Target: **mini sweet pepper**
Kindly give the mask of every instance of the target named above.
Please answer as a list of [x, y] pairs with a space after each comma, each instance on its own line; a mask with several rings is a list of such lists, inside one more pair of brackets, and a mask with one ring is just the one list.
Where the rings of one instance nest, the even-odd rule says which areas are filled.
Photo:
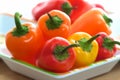
[[[44, 40], [42, 36], [42, 33], [40, 31], [38, 36], [37, 33], [37, 32], [34, 24], [29, 22], [28, 22], [21, 24], [20, 19], [22, 15], [17, 12], [16, 12], [14, 17], [15, 21], [16, 27], [15, 27], [6, 34], [6, 46], [7, 48], [11, 53], [13, 57], [13, 58], [27, 62], [31, 64], [35, 65], [37, 54], [42, 47], [42, 43], [40, 42], [44, 42]], [[41, 35], [39, 34], [41, 33]]]
[[94, 7], [94, 5], [93, 5], [89, 2], [88, 2], [85, 0], [69, 0], [69, 2], [70, 2], [72, 6], [72, 10], [69, 16], [70, 16], [71, 20], [71, 23], [75, 23], [73, 22], [80, 16], [86, 12]]
[[109, 36], [112, 32], [110, 28], [111, 22], [112, 24], [112, 19], [108, 17], [109, 16], [105, 13], [106, 12], [99, 8], [93, 8], [91, 9], [78, 18], [71, 26], [71, 29], [70, 34], [81, 31], [84, 32], [86, 32], [93, 36], [94, 35], [98, 33], [99, 32], [104, 32], [108, 34]]
[[70, 14], [72, 9], [71, 5], [68, 0], [50, 0], [42, 2], [41, 2], [34, 6], [32, 10], [32, 14], [34, 19], [37, 21], [38, 21], [39, 17], [40, 17], [46, 13], [47, 13], [52, 10], [60, 10], [64, 12], [69, 15]]
[[78, 32], [74, 33], [70, 36], [68, 38], [68, 42], [69, 40], [71, 44], [78, 44], [81, 46], [79, 47], [74, 47], [74, 49], [76, 53], [76, 58], [75, 67], [82, 67], [87, 66], [93, 63], [96, 59], [98, 52], [98, 44], [96, 40], [95, 39], [100, 35], [96, 35], [92, 37], [91, 35], [85, 32]]
[[76, 56], [75, 52], [73, 48], [70, 48], [73, 46], [74, 48], [74, 45], [71, 46], [70, 42], [66, 39], [62, 37], [54, 37], [50, 39], [45, 43], [45, 46], [44, 44], [43, 48], [39, 56], [38, 55], [37, 63], [38, 67], [42, 68], [46, 70], [48, 70], [54, 72], [60, 72], [58, 73], [62, 72], [66, 72], [70, 70], [73, 66], [75, 62]]
[[69, 34], [71, 23], [70, 17], [62, 11], [58, 10], [51, 10], [51, 11], [41, 16], [38, 21], [37, 30], [42, 30], [42, 32], [46, 39], [50, 39], [50, 38], [58, 36], [62, 37], [67, 38]]
[[99, 47], [98, 51], [98, 55], [96, 59], [96, 61], [104, 60], [108, 58], [110, 58], [114, 56], [117, 50], [116, 44], [120, 45], [120, 42], [116, 41], [111, 37], [106, 34], [107, 33], [101, 32], [97, 34], [101, 35], [97, 38], [96, 39], [97, 43], [98, 42]]

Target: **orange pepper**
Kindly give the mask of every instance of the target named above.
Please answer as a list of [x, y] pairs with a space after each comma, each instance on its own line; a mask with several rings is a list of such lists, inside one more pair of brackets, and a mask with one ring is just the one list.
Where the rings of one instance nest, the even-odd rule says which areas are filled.
[[40, 31], [38, 36], [35, 26], [31, 23], [29, 22], [30, 23], [26, 23], [28, 22], [21, 24], [19, 18], [22, 16], [18, 13], [15, 13], [15, 19], [16, 27], [14, 28], [6, 34], [6, 46], [7, 48], [11, 53], [13, 57], [14, 58], [18, 60], [21, 60], [29, 63], [34, 65], [36, 64], [35, 60], [36, 62], [36, 58], [38, 54], [38, 53], [42, 47], [44, 42], [44, 40], [42, 36], [42, 31], [40, 36]]
[[113, 21], [109, 18], [108, 18], [107, 14], [101, 9], [97, 8], [93, 8], [91, 9], [78, 18], [72, 25], [71, 28], [70, 35], [73, 33], [83, 31], [81, 32], [86, 32], [93, 36], [94, 35], [99, 32], [104, 32], [108, 34], [109, 36], [112, 32], [110, 28], [110, 23]]
[[63, 12], [59, 10], [51, 10], [50, 13], [49, 11], [47, 15], [47, 13], [41, 16], [38, 21], [38, 27], [37, 25], [38, 30], [42, 30], [43, 34], [45, 37], [45, 38], [49, 39], [53, 37], [59, 36], [62, 37], [67, 38], [70, 30], [71, 22], [70, 17], [66, 14]]

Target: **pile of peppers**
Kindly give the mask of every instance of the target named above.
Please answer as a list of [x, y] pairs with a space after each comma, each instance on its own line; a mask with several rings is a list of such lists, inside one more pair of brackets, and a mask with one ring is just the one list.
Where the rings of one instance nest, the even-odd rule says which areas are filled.
[[[114, 56], [117, 50], [116, 44], [120, 45], [120, 42], [114, 40], [110, 35], [112, 32], [110, 28], [109, 28], [113, 20], [109, 18], [106, 12], [102, 9], [94, 7], [89, 3], [83, 0], [50, 0], [47, 2], [43, 2], [36, 6], [43, 6], [43, 4], [47, 4], [51, 3], [52, 5], [48, 7], [46, 12], [45, 10], [47, 6], [41, 7], [37, 10], [42, 10], [39, 12], [40, 18], [38, 15], [36, 19], [37, 21], [36, 25], [32, 25], [34, 24], [29, 22], [23, 23], [20, 20], [22, 16], [19, 12], [16, 12], [14, 16], [15, 23], [15, 27], [6, 34], [6, 46], [7, 48], [11, 53], [14, 59], [17, 59], [28, 63], [43, 69], [59, 73], [66, 72], [76, 68], [88, 66], [95, 62], [103, 60], [110, 58]], [[80, 3], [82, 7], [81, 9], [80, 7]], [[36, 14], [38, 13], [34, 13], [32, 14]]]

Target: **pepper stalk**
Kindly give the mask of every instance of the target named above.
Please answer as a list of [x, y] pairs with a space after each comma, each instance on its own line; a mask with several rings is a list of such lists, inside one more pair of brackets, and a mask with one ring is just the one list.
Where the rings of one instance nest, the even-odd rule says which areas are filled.
[[90, 52], [92, 48], [92, 44], [91, 46], [92, 41], [96, 39], [96, 38], [100, 36], [98, 33], [97, 35], [96, 35], [91, 38], [87, 40], [85, 39], [87, 38], [84, 38], [80, 40], [76, 41], [76, 43], [80, 44], [80, 47], [85, 51]]
[[20, 18], [23, 16], [17, 12], [16, 12], [14, 17], [15, 21], [16, 27], [13, 31], [12, 33], [14, 37], [15, 36], [19, 37], [24, 35], [28, 33], [29, 32], [28, 27], [22, 25], [20, 21]]
[[60, 61], [62, 61], [68, 58], [69, 56], [68, 51], [67, 50], [74, 47], [80, 47], [80, 45], [78, 44], [72, 44], [68, 46], [57, 45], [55, 49], [54, 48], [54, 52], [53, 52], [56, 58]]
[[111, 38], [105, 37], [103, 41], [103, 46], [109, 50], [113, 50], [114, 45], [116, 44], [120, 45], [120, 42], [111, 40]]

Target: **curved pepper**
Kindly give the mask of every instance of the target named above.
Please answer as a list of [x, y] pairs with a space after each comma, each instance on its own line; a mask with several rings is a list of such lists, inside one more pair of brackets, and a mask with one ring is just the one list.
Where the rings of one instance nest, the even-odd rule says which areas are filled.
[[86, 32], [90, 34], [90, 35], [94, 35], [98, 33], [99, 32], [104, 32], [108, 34], [109, 36], [112, 32], [110, 28], [110, 25], [112, 21], [109, 17], [108, 18], [106, 13], [105, 15], [105, 13], [102, 9], [96, 8], [93, 9], [91, 9], [85, 13], [81, 16], [72, 24], [70, 34], [81, 31], [84, 32]]
[[47, 15], [47, 13], [43, 15], [39, 18], [38, 23], [37, 29], [40, 30], [42, 30], [43, 34], [45, 37], [45, 38], [49, 39], [53, 37], [60, 36], [65, 38], [68, 37], [69, 32], [70, 30], [71, 22], [69, 16], [63, 12], [59, 10], [54, 10], [50, 11]]
[[41, 46], [43, 46], [41, 42], [44, 42], [42, 35], [42, 32], [40, 36], [40, 31], [38, 36], [37, 33], [37, 32], [34, 25], [33, 24], [29, 22], [30, 23], [26, 23], [28, 22], [21, 24], [19, 18], [22, 16], [17, 12], [16, 12], [14, 17], [15, 19], [15, 21], [16, 27], [14, 28], [6, 34], [6, 45], [8, 49], [11, 53], [13, 57], [13, 58], [27, 62], [32, 64], [35, 65], [35, 63], [38, 51], [43, 47]]
[[79, 47], [75, 47], [74, 49], [76, 53], [76, 60], [75, 67], [80, 67], [87, 66], [94, 62], [96, 59], [98, 52], [98, 44], [95, 39], [100, 35], [97, 35], [93, 37], [91, 37], [88, 33], [82, 32], [77, 32], [68, 37], [68, 42], [69, 40], [71, 44], [78, 44], [81, 46]]
[[43, 47], [43, 48], [39, 56], [38, 57], [38, 61], [37, 59], [38, 65], [39, 67], [45, 69], [45, 70], [49, 70], [55, 72], [66, 72], [70, 70], [73, 66], [75, 62], [76, 57], [75, 52], [73, 49], [74, 48], [70, 48], [73, 46], [73, 47], [77, 45], [73, 45], [71, 46], [69, 42], [69, 41], [64, 38], [60, 37], [54, 37], [47, 41]]
[[64, 12], [69, 15], [71, 11], [71, 4], [67, 1], [69, 0], [50, 0], [42, 2], [41, 2], [37, 4], [37, 5], [33, 7], [32, 12], [33, 17], [37, 22], [39, 18], [40, 17], [46, 13], [52, 10], [60, 10]]
[[116, 44], [120, 45], [120, 42], [116, 41], [114, 41], [114, 39], [106, 34], [107, 33], [101, 32], [97, 34], [101, 35], [97, 38], [96, 37], [96, 41], [97, 41], [99, 46], [98, 55], [96, 59], [96, 61], [104, 60], [105, 59], [113, 57], [115, 55], [117, 48], [115, 44]]

